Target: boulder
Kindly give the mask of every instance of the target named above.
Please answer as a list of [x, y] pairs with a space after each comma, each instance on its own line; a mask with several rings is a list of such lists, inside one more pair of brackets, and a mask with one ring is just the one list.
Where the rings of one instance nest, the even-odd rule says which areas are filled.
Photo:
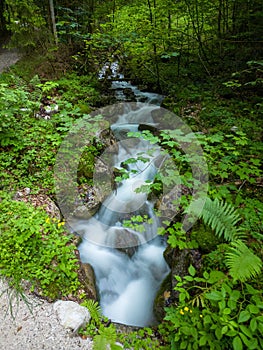
[[58, 317], [60, 324], [65, 328], [71, 329], [75, 334], [81, 327], [85, 327], [85, 325], [90, 321], [91, 317], [89, 312], [88, 309], [72, 301], [67, 301], [59, 300], [54, 303], [53, 307]]

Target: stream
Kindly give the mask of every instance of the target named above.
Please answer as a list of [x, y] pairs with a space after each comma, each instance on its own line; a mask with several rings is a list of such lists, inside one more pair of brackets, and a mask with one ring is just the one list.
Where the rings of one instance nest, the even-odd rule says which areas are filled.
[[[82, 262], [91, 264], [94, 270], [101, 308], [104, 315], [115, 322], [133, 326], [148, 326], [156, 324], [153, 309], [154, 300], [162, 282], [169, 272], [169, 268], [163, 256], [166, 245], [165, 240], [156, 234], [159, 226], [159, 220], [155, 215], [153, 208], [154, 204], [147, 199], [147, 194], [141, 192], [137, 193], [136, 189], [147, 182], [152, 181], [158, 169], [155, 165], [160, 153], [159, 147], [141, 139], [135, 138], [127, 139], [127, 131], [137, 131], [140, 123], [153, 123], [151, 113], [161, 102], [163, 96], [153, 93], [143, 92], [128, 82], [116, 80], [112, 82], [111, 88], [115, 91], [116, 98], [120, 101], [125, 101], [124, 89], [130, 89], [138, 102], [142, 101], [145, 103], [139, 103], [137, 108], [132, 108], [128, 102], [125, 111], [111, 127], [118, 142], [118, 153], [113, 155], [111, 161], [116, 169], [121, 169], [125, 161], [132, 158], [137, 160], [126, 163], [125, 168], [129, 174], [128, 178], [121, 181], [115, 190], [105, 199], [97, 213], [88, 220], [79, 220], [75, 225], [75, 230], [82, 233], [82, 242], [79, 246], [80, 257]], [[131, 226], [124, 225], [125, 221], [135, 216], [145, 216], [146, 222]], [[111, 79], [124, 77], [118, 73], [118, 66], [115, 62], [111, 68], [112, 74]], [[104, 74], [102, 69], [100, 79]]]

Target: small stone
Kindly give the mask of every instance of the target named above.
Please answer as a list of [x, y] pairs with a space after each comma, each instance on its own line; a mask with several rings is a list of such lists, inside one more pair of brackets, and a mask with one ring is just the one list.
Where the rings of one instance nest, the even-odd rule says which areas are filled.
[[55, 302], [53, 306], [55, 312], [56, 312], [61, 325], [65, 328], [67, 328], [72, 329], [75, 334], [81, 327], [85, 327], [86, 324], [90, 321], [91, 317], [89, 312], [87, 308], [81, 306], [75, 302], [71, 301], [66, 301], [60, 300], [56, 302]]
[[27, 187], [24, 189], [25, 195], [29, 195], [31, 191], [31, 189]]

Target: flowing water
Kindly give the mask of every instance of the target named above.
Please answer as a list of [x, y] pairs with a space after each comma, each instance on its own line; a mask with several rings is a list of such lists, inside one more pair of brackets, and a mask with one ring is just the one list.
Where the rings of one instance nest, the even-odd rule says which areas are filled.
[[[134, 326], [148, 326], [156, 323], [153, 311], [153, 305], [156, 294], [163, 280], [169, 272], [169, 268], [163, 257], [163, 253], [166, 245], [162, 237], [156, 235], [159, 224], [158, 219], [154, 214], [153, 203], [147, 199], [147, 194], [134, 191], [147, 182], [152, 181], [157, 171], [156, 161], [160, 155], [159, 146], [154, 146], [148, 142], [135, 138], [127, 139], [127, 131], [137, 131], [140, 123], [153, 123], [151, 112], [157, 107], [149, 102], [161, 102], [161, 95], [142, 92], [136, 87], [124, 81], [116, 81], [112, 83], [112, 88], [116, 90], [116, 96], [122, 100], [122, 88], [132, 89], [138, 102], [143, 98], [146, 104], [139, 104], [137, 109], [130, 108], [128, 103], [126, 110], [111, 127], [118, 142], [118, 154], [112, 155], [115, 168], [120, 169], [127, 159], [138, 158], [136, 162], [124, 165], [130, 175], [128, 179], [122, 180], [116, 189], [105, 200], [99, 210], [91, 219], [79, 221], [76, 226], [76, 230], [82, 233], [83, 240], [79, 247], [80, 256], [83, 263], [89, 263], [93, 266], [103, 314], [113, 321]], [[128, 220], [137, 215], [147, 218], [146, 222], [130, 227], [124, 227], [124, 220]]]

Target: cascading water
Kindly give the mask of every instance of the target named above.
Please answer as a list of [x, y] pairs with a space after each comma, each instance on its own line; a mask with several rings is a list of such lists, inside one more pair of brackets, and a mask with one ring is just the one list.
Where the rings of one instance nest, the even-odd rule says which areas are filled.
[[[129, 109], [122, 114], [111, 128], [118, 142], [118, 154], [113, 156], [114, 167], [120, 169], [125, 161], [132, 158], [138, 161], [126, 164], [126, 169], [129, 174], [129, 178], [122, 181], [114, 192], [110, 194], [103, 203], [99, 210], [91, 219], [79, 221], [75, 226], [76, 232], [82, 232], [82, 242], [79, 247], [80, 255], [82, 262], [91, 264], [95, 272], [97, 288], [99, 292], [100, 304], [104, 315], [115, 322], [136, 326], [148, 326], [156, 323], [153, 311], [153, 305], [156, 294], [163, 280], [169, 272], [169, 268], [163, 257], [163, 253], [166, 245], [162, 237], [157, 236], [158, 220], [154, 213], [153, 204], [147, 200], [147, 195], [143, 192], [136, 193], [136, 189], [153, 180], [157, 170], [155, 163], [160, 155], [159, 148], [143, 140], [122, 138], [129, 131], [137, 131], [140, 122], [152, 124], [151, 113], [157, 106], [147, 104], [135, 109]], [[148, 217], [145, 223], [140, 224], [140, 231], [135, 227], [124, 227], [124, 220], [128, 220], [137, 215]], [[142, 93], [149, 100], [161, 99], [158, 94]], [[139, 91], [136, 87], [132, 88], [139, 100]], [[129, 83], [121, 81], [121, 85], [132, 87]], [[134, 248], [130, 253], [126, 250], [130, 248]]]

